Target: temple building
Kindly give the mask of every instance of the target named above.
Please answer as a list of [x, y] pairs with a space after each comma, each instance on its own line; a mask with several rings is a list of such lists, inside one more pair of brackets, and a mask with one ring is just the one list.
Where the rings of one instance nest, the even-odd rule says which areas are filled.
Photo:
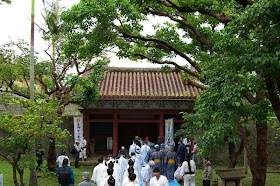
[[90, 144], [94, 144], [95, 153], [100, 154], [107, 154], [111, 153], [116, 154], [122, 145], [129, 148], [135, 136], [140, 136], [143, 140], [147, 135], [152, 142], [156, 142], [159, 137], [164, 138], [165, 119], [174, 118], [174, 131], [178, 130], [183, 122], [181, 112], [193, 112], [193, 107], [196, 96], [201, 92], [201, 89], [188, 84], [187, 80], [181, 76], [181, 72], [174, 70], [168, 73], [163, 73], [160, 68], [106, 68], [104, 74], [104, 79], [99, 87], [100, 91], [100, 96], [98, 102], [86, 105], [83, 110], [84, 126], [84, 136]]

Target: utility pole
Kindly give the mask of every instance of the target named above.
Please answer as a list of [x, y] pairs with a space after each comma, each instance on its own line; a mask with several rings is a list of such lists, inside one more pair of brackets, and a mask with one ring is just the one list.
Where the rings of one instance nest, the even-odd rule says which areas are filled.
[[[31, 0], [31, 34], [30, 51], [30, 100], [33, 101], [34, 101], [34, 26], [35, 10], [34, 6], [35, 4], [35, 0]], [[29, 186], [38, 186], [37, 179], [36, 169], [35, 162], [31, 164], [30, 173]], [[34, 155], [36, 155], [36, 150], [34, 146], [31, 153]], [[36, 146], [36, 143], [35, 144]]]
[[35, 0], [30, 0], [32, 1], [31, 10], [31, 34], [30, 51], [30, 98], [33, 102], [34, 100], [34, 20], [35, 14], [34, 10]]

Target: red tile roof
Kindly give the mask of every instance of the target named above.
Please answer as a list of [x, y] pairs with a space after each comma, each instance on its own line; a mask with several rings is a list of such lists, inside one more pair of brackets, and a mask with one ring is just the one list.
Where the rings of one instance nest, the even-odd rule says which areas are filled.
[[202, 90], [199, 88], [187, 84], [187, 81], [182, 78], [180, 72], [176, 71], [172, 71], [169, 73], [163, 73], [160, 68], [149, 69], [145, 68], [141, 69], [137, 68], [107, 68], [104, 73], [104, 79], [100, 86], [100, 98], [132, 98], [141, 99], [145, 98], [152, 99], [194, 99]]

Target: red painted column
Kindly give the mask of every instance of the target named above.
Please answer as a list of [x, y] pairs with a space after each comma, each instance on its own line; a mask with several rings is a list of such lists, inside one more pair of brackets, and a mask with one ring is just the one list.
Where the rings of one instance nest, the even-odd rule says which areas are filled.
[[[89, 141], [89, 137], [88, 132], [89, 132], [88, 117], [88, 109], [84, 109], [83, 112], [83, 134], [87, 142], [87, 144], [86, 148], [88, 149], [89, 147], [88, 148]], [[86, 151], [86, 155], [88, 155], [88, 150]]]
[[114, 112], [113, 117], [113, 154], [116, 155], [118, 151], [118, 113], [116, 112]]
[[159, 131], [159, 135], [163, 141], [164, 138], [164, 126], [165, 124], [164, 115], [162, 112], [160, 115]]

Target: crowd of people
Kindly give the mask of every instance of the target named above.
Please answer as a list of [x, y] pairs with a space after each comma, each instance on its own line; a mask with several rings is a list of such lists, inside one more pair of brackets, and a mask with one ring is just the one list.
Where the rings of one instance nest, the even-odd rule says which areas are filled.
[[[147, 136], [143, 142], [137, 135], [128, 150], [124, 147], [119, 150], [118, 154], [114, 156], [110, 155], [105, 160], [101, 155], [98, 159], [98, 164], [94, 169], [91, 179], [94, 183], [90, 183], [90, 175], [87, 171], [83, 173], [83, 182], [78, 185], [81, 186], [89, 186], [93, 185], [100, 186], [137, 186], [141, 185], [146, 186], [158, 186], [179, 185], [179, 182], [184, 182], [184, 186], [195, 186], [195, 180], [196, 165], [195, 161], [196, 157], [195, 153], [197, 147], [190, 149], [188, 143], [190, 142], [182, 138], [178, 143], [178, 147], [176, 151], [174, 149], [174, 144], [171, 144], [167, 147], [162, 143], [157, 144], [150, 142]], [[58, 180], [61, 185], [68, 185], [74, 184], [74, 179], [73, 172], [70, 167], [69, 158], [63, 153], [57, 160], [59, 167], [57, 171]], [[203, 159], [204, 166], [203, 175], [203, 186], [210, 186], [212, 171], [211, 164], [206, 156]], [[81, 149], [78, 149], [78, 153], [75, 157], [79, 157]], [[68, 178], [68, 183], [64, 184], [66, 176]], [[73, 148], [80, 147], [79, 144], [75, 144]]]

